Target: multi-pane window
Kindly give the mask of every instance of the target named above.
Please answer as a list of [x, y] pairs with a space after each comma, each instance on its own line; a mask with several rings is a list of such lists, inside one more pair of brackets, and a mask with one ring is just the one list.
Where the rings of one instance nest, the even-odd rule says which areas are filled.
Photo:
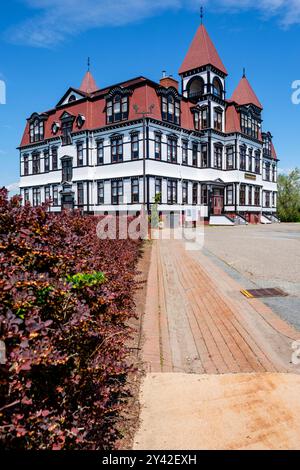
[[261, 152], [257, 151], [255, 153], [255, 172], [256, 174], [260, 174], [260, 153]]
[[201, 109], [201, 128], [204, 129], [209, 127], [208, 122], [208, 109], [209, 108], [205, 107]]
[[182, 184], [182, 204], [188, 204], [188, 183], [187, 181], [183, 181]]
[[139, 157], [139, 134], [137, 133], [132, 133], [131, 136], [131, 158], [132, 160], [140, 158]]
[[220, 131], [222, 131], [222, 112], [219, 110], [215, 110], [214, 115], [214, 129]]
[[194, 114], [194, 126], [195, 130], [200, 130], [201, 128], [201, 122], [200, 113], [199, 111], [195, 111]]
[[46, 150], [44, 152], [44, 170], [45, 172], [49, 172], [50, 166], [49, 156], [49, 152], [50, 151]]
[[134, 203], [139, 203], [139, 178], [132, 178], [131, 181], [131, 202]]
[[155, 159], [160, 160], [161, 160], [161, 152], [162, 142], [161, 133], [155, 133]]
[[251, 149], [249, 149], [248, 158], [248, 171], [251, 172], [253, 171], [253, 150]]
[[69, 159], [63, 159], [62, 162], [62, 181], [65, 182], [71, 182], [72, 180], [73, 173], [72, 168], [72, 159], [68, 158]]
[[33, 188], [33, 206], [35, 206], [35, 207], [40, 205], [41, 203], [41, 192], [40, 188]]
[[112, 204], [116, 205], [124, 203], [123, 202], [123, 180], [113, 180], [111, 184], [111, 196]]
[[35, 119], [30, 125], [30, 141], [31, 143], [40, 141], [44, 139], [44, 122], [39, 120], [40, 119]]
[[199, 204], [198, 203], [198, 183], [193, 183], [192, 190], [192, 203], [195, 205]]
[[180, 102], [176, 99], [175, 99], [173, 95], [169, 94], [168, 96], [163, 96], [162, 99], [162, 119], [169, 122], [179, 125], [180, 123]]
[[97, 165], [103, 165], [104, 163], [104, 142], [103, 140], [99, 140], [98, 142], [97, 140]]
[[113, 98], [108, 100], [107, 103], [107, 123], [112, 123], [128, 119], [129, 100], [127, 96], [115, 95]]
[[73, 120], [68, 119], [63, 121], [62, 122], [61, 131], [62, 129], [62, 145], [70, 145], [72, 142], [72, 138], [71, 134], [73, 129]]
[[221, 98], [222, 98], [222, 93], [223, 91], [221, 83], [218, 79], [218, 78], [215, 77], [213, 81], [212, 88], [213, 94], [218, 97]]
[[270, 206], [270, 193], [271, 192], [267, 191], [265, 193], [265, 207], [269, 208]]
[[208, 189], [207, 185], [201, 185], [201, 201], [202, 205], [207, 205], [208, 203]]
[[104, 204], [104, 181], [98, 181], [97, 186], [97, 199], [98, 205], [100, 205]]
[[233, 205], [233, 186], [231, 185], [229, 186], [227, 186], [226, 191], [226, 204], [229, 205]]
[[248, 188], [248, 205], [251, 206], [253, 201], [252, 200], [253, 188], [254, 187], [250, 186]]
[[260, 189], [259, 187], [255, 187], [254, 194], [254, 203], [256, 206], [260, 206]]
[[78, 182], [80, 183], [77, 183], [77, 202], [78, 206], [83, 206], [84, 204], [84, 186], [82, 182]]
[[234, 147], [232, 146], [230, 146], [226, 148], [226, 166], [227, 170], [231, 170], [234, 169]]
[[222, 169], [222, 150], [223, 150], [221, 146], [219, 145], [215, 145], [214, 148], [214, 167], [218, 169]]
[[182, 140], [182, 163], [183, 165], [187, 165], [188, 163], [188, 141], [184, 140], [183, 142]]
[[28, 155], [24, 155], [23, 159], [24, 169], [24, 174], [25, 176], [29, 174], [29, 157]]
[[249, 136], [257, 139], [258, 138], [259, 130], [259, 121], [251, 116], [244, 113], [241, 113], [241, 132]]
[[29, 197], [29, 189], [24, 189], [24, 201], [25, 203], [29, 201], [30, 200]]
[[162, 179], [156, 177], [155, 180], [155, 197], [158, 197], [158, 195], [161, 203], [162, 197]]
[[168, 204], [176, 204], [177, 202], [177, 181], [175, 180], [168, 180], [167, 185], [167, 198]]
[[276, 165], [272, 165], [272, 181], [275, 182], [276, 182]]
[[33, 174], [37, 174], [40, 173], [40, 154], [38, 153], [33, 153], [32, 156], [32, 170]]
[[50, 190], [50, 186], [45, 186], [44, 190], [45, 200], [45, 201], [49, 201], [51, 199]]
[[198, 143], [196, 143], [194, 142], [192, 146], [192, 165], [196, 167], [198, 166]]
[[83, 166], [83, 154], [84, 152], [83, 147], [83, 143], [81, 142], [80, 141], [77, 145], [77, 166]]
[[112, 163], [116, 163], [124, 161], [123, 160], [123, 138], [121, 137], [116, 137], [111, 140], [111, 159]]
[[243, 206], [246, 204], [246, 185], [242, 184], [240, 186], [240, 205]]
[[208, 148], [207, 144], [202, 144], [201, 147], [201, 167], [203, 168], [207, 168], [208, 166]]
[[272, 195], [272, 206], [275, 207], [276, 207], [276, 192], [273, 192]]
[[265, 165], [265, 179], [266, 181], [270, 181], [270, 172], [271, 164], [268, 162], [266, 162]]
[[58, 166], [58, 151], [57, 147], [52, 147], [52, 170], [57, 170]]
[[269, 135], [264, 134], [263, 137], [263, 152], [265, 156], [271, 157], [271, 137], [270, 139]]
[[52, 196], [53, 206], [58, 206], [58, 185], [53, 185], [52, 190]]
[[168, 162], [176, 163], [177, 161], [177, 139], [172, 137], [169, 137], [167, 141], [167, 158]]
[[246, 170], [246, 147], [242, 146], [240, 148], [240, 170]]

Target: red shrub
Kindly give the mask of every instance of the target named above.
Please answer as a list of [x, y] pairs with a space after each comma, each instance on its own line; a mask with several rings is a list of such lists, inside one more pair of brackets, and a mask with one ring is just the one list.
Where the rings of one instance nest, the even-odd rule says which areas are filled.
[[129, 368], [126, 362], [126, 352], [125, 341], [129, 333], [126, 323], [133, 313], [134, 274], [140, 243], [129, 240], [98, 240], [96, 233], [97, 218], [71, 213], [51, 216], [46, 207], [22, 207], [18, 196], [8, 201], [6, 190], [2, 189], [0, 193], [0, 259], [1, 267], [0, 290], [0, 340], [5, 341], [7, 360], [6, 365], [0, 365], [0, 447], [7, 449], [109, 449], [117, 437], [116, 420], [126, 401], [127, 394], [126, 379]]

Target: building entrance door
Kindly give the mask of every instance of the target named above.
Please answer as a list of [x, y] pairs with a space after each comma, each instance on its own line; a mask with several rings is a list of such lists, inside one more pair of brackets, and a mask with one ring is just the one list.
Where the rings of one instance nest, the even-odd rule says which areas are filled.
[[224, 203], [224, 195], [223, 191], [219, 189], [215, 189], [214, 192], [212, 199], [212, 209], [213, 215], [220, 215], [223, 213]]

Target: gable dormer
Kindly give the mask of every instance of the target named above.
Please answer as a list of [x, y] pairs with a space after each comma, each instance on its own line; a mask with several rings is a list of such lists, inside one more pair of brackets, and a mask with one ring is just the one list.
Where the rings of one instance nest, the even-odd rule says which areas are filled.
[[64, 106], [65, 105], [69, 104], [71, 105], [73, 103], [86, 98], [87, 94], [84, 92], [73, 88], [69, 88], [68, 90], [57, 104], [56, 107]]

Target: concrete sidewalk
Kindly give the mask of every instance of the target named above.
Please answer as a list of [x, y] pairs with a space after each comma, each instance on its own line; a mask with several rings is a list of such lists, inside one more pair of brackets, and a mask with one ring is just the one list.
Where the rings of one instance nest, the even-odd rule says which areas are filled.
[[141, 426], [135, 438], [134, 450], [223, 450], [277, 450], [296, 450], [300, 448], [300, 403], [299, 398], [300, 376], [292, 374], [265, 374], [194, 375], [167, 373], [147, 374], [141, 390]]

